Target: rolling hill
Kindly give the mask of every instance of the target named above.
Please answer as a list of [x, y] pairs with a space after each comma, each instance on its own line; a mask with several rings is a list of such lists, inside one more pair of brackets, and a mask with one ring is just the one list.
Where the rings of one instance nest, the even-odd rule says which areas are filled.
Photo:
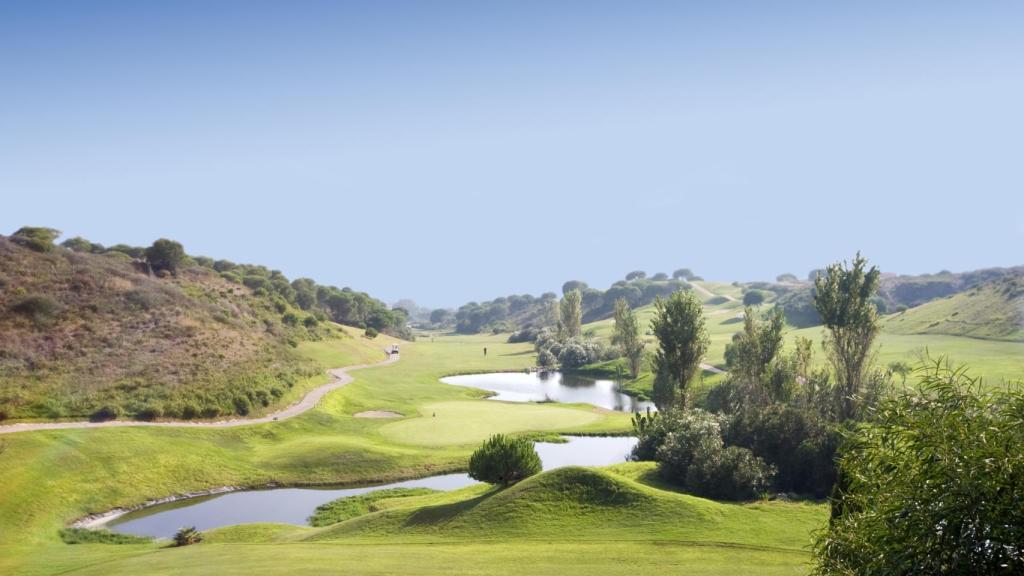
[[1017, 278], [1006, 278], [975, 287], [967, 291], [929, 302], [885, 318], [883, 325], [885, 331], [898, 334], [941, 334], [995, 340], [1024, 341], [1024, 280]]

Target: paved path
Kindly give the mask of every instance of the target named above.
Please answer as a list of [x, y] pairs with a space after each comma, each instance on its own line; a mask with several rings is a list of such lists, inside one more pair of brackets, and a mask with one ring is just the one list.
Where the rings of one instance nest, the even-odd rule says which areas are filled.
[[399, 360], [399, 354], [391, 354], [387, 359], [377, 363], [356, 365], [332, 369], [327, 371], [332, 378], [330, 382], [311, 390], [298, 402], [277, 412], [255, 418], [242, 418], [210, 422], [178, 421], [162, 421], [154, 422], [144, 421], [114, 420], [99, 422], [73, 422], [27, 423], [0, 425], [0, 434], [30, 431], [133, 426], [219, 428], [241, 426], [283, 420], [296, 416], [313, 408], [326, 394], [347, 384], [355, 379], [347, 372], [364, 368], [391, 364]]

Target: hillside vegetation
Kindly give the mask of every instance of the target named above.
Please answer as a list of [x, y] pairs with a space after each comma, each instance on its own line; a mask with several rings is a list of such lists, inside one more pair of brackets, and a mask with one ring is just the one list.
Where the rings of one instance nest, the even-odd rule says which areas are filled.
[[942, 334], [995, 340], [1024, 341], [1024, 279], [1008, 278], [993, 282], [892, 315], [885, 319], [883, 329], [891, 333], [904, 334]]
[[[299, 343], [341, 334], [323, 321], [333, 319], [332, 305], [349, 309], [367, 300], [377, 308], [367, 307], [383, 330], [395, 322], [384, 305], [364, 295], [310, 284], [314, 296], [303, 310], [300, 291], [305, 281], [288, 282], [278, 271], [186, 256], [173, 270], [157, 269], [140, 248], [116, 247], [108, 249], [76, 239], [58, 247], [48, 242], [26, 242], [18, 235], [0, 238], [0, 419], [20, 419], [205, 418], [256, 413], [291, 399], [320, 369], [294, 349]], [[319, 307], [316, 293], [324, 295]]]

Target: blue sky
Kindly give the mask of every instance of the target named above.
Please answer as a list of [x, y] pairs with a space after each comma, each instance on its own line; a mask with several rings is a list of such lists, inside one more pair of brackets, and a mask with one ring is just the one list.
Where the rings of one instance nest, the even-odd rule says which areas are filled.
[[655, 272], [688, 266], [709, 279], [752, 280], [808, 271], [861, 250], [885, 271], [912, 273], [1024, 264], [1024, 8], [1020, 2], [707, 2], [462, 2], [174, 2], [4, 2], [0, 9], [0, 232], [8, 234], [23, 224], [47, 225], [103, 243], [147, 244], [160, 236], [178, 239], [190, 253], [268, 265], [288, 274], [367, 291], [389, 301], [408, 296], [427, 306], [450, 306], [512, 293], [549, 291], [576, 277], [603, 288], [635, 268]]

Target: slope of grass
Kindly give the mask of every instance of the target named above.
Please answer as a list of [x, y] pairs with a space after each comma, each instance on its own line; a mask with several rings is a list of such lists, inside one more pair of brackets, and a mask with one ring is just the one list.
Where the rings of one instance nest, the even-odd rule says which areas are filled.
[[1008, 279], [987, 284], [912, 308], [904, 312], [887, 316], [883, 324], [883, 331], [899, 334], [937, 334], [1019, 342], [1024, 341], [1024, 280]]
[[823, 525], [828, 511], [824, 505], [769, 502], [743, 504], [721, 503], [657, 488], [634, 479], [652, 471], [651, 463], [636, 463], [609, 469], [572, 467], [556, 469], [528, 479], [505, 490], [471, 487], [457, 493], [443, 495], [436, 504], [424, 504], [372, 513], [311, 533], [308, 539], [316, 541], [387, 538], [411, 542], [448, 540], [465, 541], [560, 538], [564, 541], [617, 540], [697, 542], [764, 547], [802, 551], [809, 541], [811, 532]]

